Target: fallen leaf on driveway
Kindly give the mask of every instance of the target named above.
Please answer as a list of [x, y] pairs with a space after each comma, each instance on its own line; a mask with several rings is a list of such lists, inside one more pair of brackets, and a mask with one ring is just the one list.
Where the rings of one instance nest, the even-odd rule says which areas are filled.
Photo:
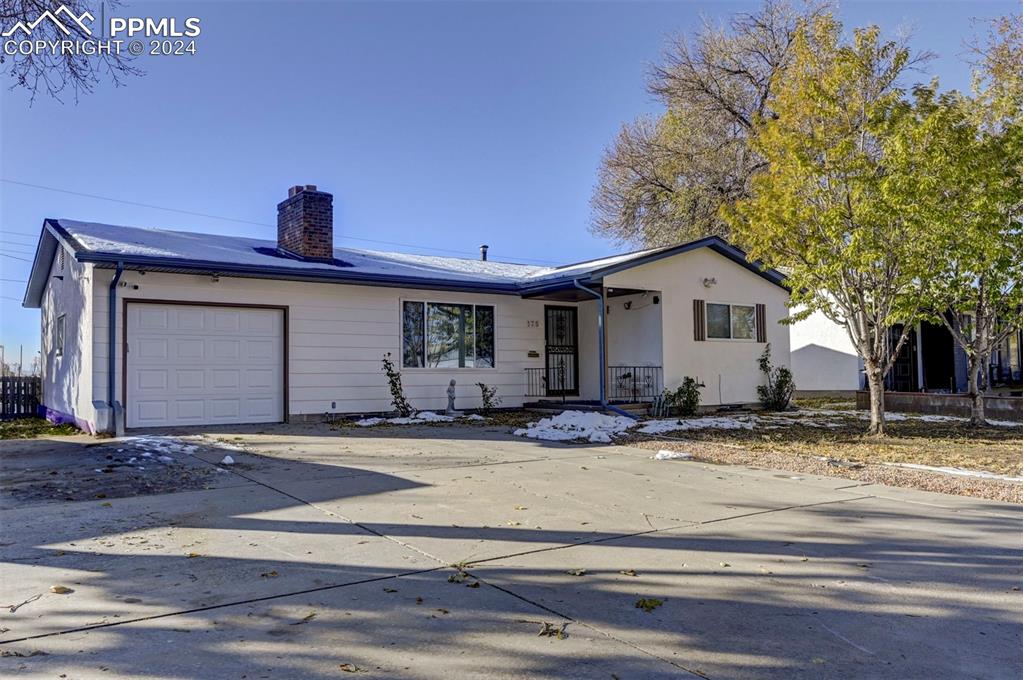
[[316, 616], [316, 612], [312, 612], [304, 617], [300, 620], [296, 622], [293, 622], [289, 625], [301, 625], [311, 620]]
[[364, 672], [363, 669], [354, 664], [348, 663], [342, 663], [339, 667], [341, 671], [349, 673]]
[[635, 603], [635, 607], [643, 610], [648, 613], [659, 607], [663, 604], [662, 600], [654, 598], [642, 598]]
[[528, 508], [527, 506], [517, 505], [516, 507], [515, 505], [515, 510], [520, 511], [527, 510]]
[[71, 588], [61, 585], [54, 585], [50, 587], [50, 592], [57, 594], [69, 594], [75, 591]]
[[272, 570], [268, 572], [261, 573], [261, 577], [266, 578], [275, 578], [279, 576], [279, 574], [276, 570]]
[[568, 636], [565, 634], [566, 623], [562, 623], [559, 625], [544, 621], [541, 625], [538, 636], [554, 637], [558, 639], [563, 639]]
[[637, 572], [633, 569], [626, 569], [624, 570], [620, 570], [619, 573], [620, 574], [628, 576], [636, 577], [637, 576]]
[[566, 571], [567, 574], [575, 576], [581, 576], [586, 574], [586, 569], [571, 569]]
[[4, 606], [8, 608], [10, 613], [16, 613], [18, 609], [41, 598], [43, 593], [39, 593], [18, 604], [8, 605]]
[[186, 555], [186, 558], [190, 559], [200, 557], [202, 556], [199, 553], [191, 552]]
[[384, 587], [383, 590], [386, 593], [394, 593], [398, 592], [398, 590], [394, 588]]

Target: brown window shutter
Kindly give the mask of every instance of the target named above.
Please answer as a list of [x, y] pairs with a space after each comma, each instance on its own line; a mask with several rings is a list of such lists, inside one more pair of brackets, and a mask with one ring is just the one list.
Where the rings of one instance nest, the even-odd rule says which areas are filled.
[[755, 307], [756, 339], [757, 343], [766, 343], [767, 341], [766, 305], [757, 303]]
[[706, 320], [705, 301], [700, 299], [694, 299], [694, 317], [694, 341], [706, 341]]

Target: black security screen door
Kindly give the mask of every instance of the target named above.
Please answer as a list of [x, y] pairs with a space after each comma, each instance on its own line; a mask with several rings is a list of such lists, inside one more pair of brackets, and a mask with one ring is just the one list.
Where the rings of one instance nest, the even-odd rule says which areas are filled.
[[578, 336], [577, 311], [576, 307], [546, 306], [545, 311], [545, 346], [547, 395], [554, 396], [578, 395]]

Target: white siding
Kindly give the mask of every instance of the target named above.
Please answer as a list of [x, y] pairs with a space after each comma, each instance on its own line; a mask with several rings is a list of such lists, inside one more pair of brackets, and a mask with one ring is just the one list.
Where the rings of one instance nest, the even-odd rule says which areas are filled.
[[[42, 405], [52, 412], [72, 417], [82, 426], [94, 431], [96, 416], [92, 401], [92, 334], [91, 313], [92, 299], [88, 292], [91, 288], [92, 265], [78, 263], [70, 252], [58, 244], [41, 302], [41, 339]], [[58, 357], [54, 343], [54, 328], [59, 315], [65, 315], [65, 337], [63, 354]]]
[[[131, 298], [196, 302], [279, 305], [289, 307], [289, 413], [308, 414], [391, 411], [387, 381], [380, 367], [385, 351], [400, 365], [400, 305], [402, 298], [493, 305], [496, 311], [496, 369], [402, 369], [403, 385], [413, 406], [420, 409], [443, 409], [446, 405], [446, 390], [449, 379], [457, 380], [457, 407], [471, 408], [480, 406], [478, 382], [496, 386], [505, 406], [520, 406], [525, 389], [525, 367], [543, 367], [543, 302], [504, 295], [493, 295], [221, 277], [217, 283], [208, 276], [124, 272], [118, 299]], [[97, 269], [94, 291], [94, 398], [106, 399], [107, 337], [107, 286], [114, 272]], [[119, 306], [116, 354], [117, 390], [121, 389], [121, 310]], [[540, 353], [540, 358], [527, 358], [530, 349]], [[527, 321], [537, 321], [537, 328], [530, 328]]]
[[[788, 316], [788, 292], [709, 249], [699, 249], [613, 274], [605, 279], [605, 287], [660, 291], [661, 306], [664, 383], [667, 388], [677, 387], [685, 375], [698, 378], [707, 385], [702, 392], [702, 404], [709, 405], [757, 402], [756, 387], [764, 382], [756, 361], [764, 349], [764, 344], [749, 341], [723, 340], [694, 341], [693, 299], [700, 299], [710, 302], [745, 304], [763, 303], [766, 307], [767, 340], [771, 345], [773, 362], [786, 367], [789, 363], [789, 329], [779, 322]], [[716, 278], [716, 284], [705, 288], [704, 278]]]
[[862, 364], [845, 329], [827, 318], [821, 312], [815, 312], [807, 318], [791, 325], [791, 336], [792, 348], [791, 365], [797, 389], [801, 391], [846, 391], [859, 389]]

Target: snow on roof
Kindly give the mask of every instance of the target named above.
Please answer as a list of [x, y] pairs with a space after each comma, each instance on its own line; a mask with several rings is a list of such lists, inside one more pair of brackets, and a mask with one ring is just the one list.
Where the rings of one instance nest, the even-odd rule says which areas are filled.
[[54, 221], [86, 251], [99, 254], [166, 258], [187, 261], [213, 262], [303, 270], [334, 270], [341, 272], [400, 276], [418, 278], [517, 284], [535, 275], [553, 271], [551, 267], [506, 263], [496, 261], [344, 248], [334, 248], [335, 263], [308, 260], [280, 255], [275, 241], [242, 237], [120, 226], [61, 219]]
[[556, 267], [509, 263], [497, 261], [345, 248], [334, 248], [332, 262], [307, 259], [280, 251], [275, 240], [120, 226], [64, 219], [47, 219], [22, 304], [38, 307], [45, 284], [47, 268], [59, 238], [75, 251], [77, 259], [109, 266], [122, 261], [125, 265], [163, 271], [198, 271], [268, 278], [329, 280], [347, 283], [523, 294], [572, 288], [575, 281], [596, 280], [609, 273], [705, 246], [777, 285], [785, 287], [783, 274], [747, 261], [744, 253], [716, 236], [684, 244], [643, 250]]

